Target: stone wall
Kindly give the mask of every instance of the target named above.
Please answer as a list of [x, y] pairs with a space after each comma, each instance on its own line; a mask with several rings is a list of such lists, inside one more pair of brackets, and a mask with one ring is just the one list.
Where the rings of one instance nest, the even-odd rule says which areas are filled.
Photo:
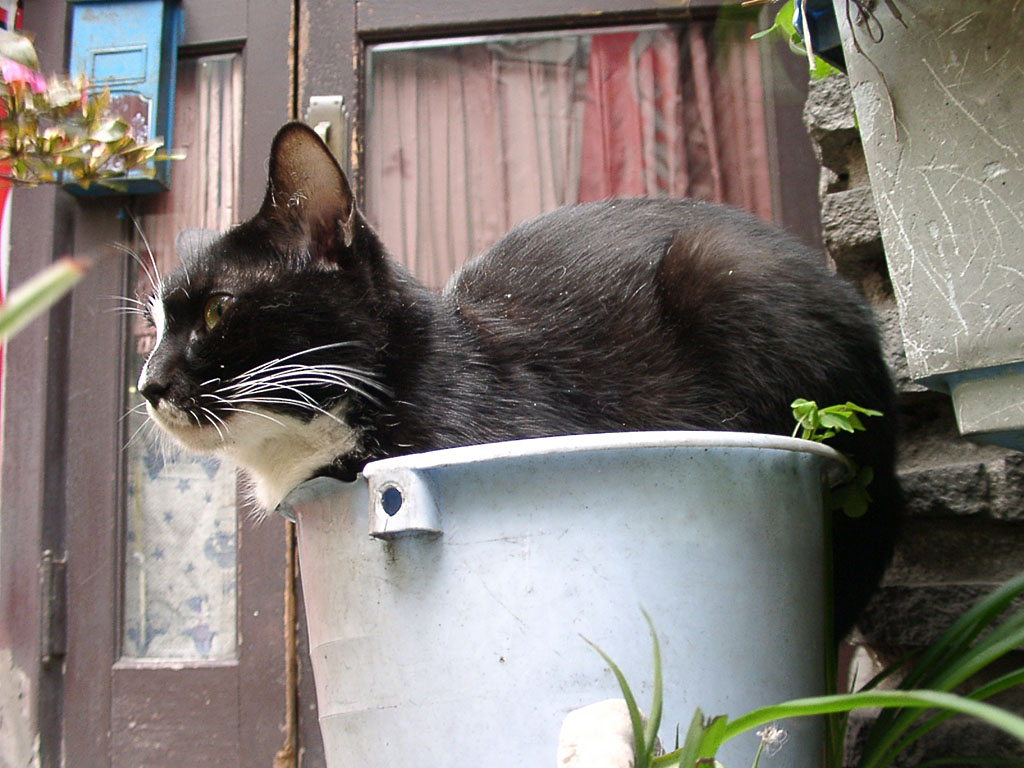
[[[804, 118], [822, 166], [820, 185], [823, 239], [838, 271], [861, 285], [875, 308], [883, 328], [886, 352], [901, 394], [900, 474], [907, 497], [907, 519], [893, 564], [860, 626], [864, 641], [884, 661], [898, 658], [903, 651], [927, 644], [982, 594], [1024, 568], [1024, 454], [967, 442], [958, 433], [948, 396], [919, 387], [908, 375], [896, 306], [886, 267], [879, 227], [846, 77], [836, 76], [812, 83]], [[930, 757], [1012, 755], [1024, 765], [1024, 749], [975, 723], [954, 719], [935, 732], [904, 758], [910, 766]], [[1005, 694], [998, 703], [1024, 713], [1024, 693]], [[1019, 657], [1007, 660], [1007, 666], [1024, 664]]]

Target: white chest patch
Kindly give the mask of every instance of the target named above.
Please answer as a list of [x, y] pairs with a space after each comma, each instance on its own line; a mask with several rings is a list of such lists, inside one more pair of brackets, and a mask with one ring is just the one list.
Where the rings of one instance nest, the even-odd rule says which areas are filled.
[[316, 470], [330, 464], [340, 455], [351, 452], [358, 446], [358, 434], [344, 421], [345, 403], [329, 414], [321, 414], [308, 421], [256, 407], [248, 407], [244, 411], [231, 413], [230, 418], [219, 419], [217, 425], [198, 425], [193, 418], [162, 401], [158, 409], [149, 406], [149, 415], [170, 436], [185, 449], [199, 453], [214, 453], [230, 458], [241, 468], [252, 482], [254, 498], [260, 508], [258, 512], [261, 516], [269, 514], [296, 485], [311, 477]]
[[264, 514], [269, 514], [296, 485], [311, 477], [316, 470], [332, 463], [337, 456], [354, 451], [358, 444], [358, 435], [343, 419], [346, 406], [342, 405], [329, 415], [318, 415], [308, 422], [293, 417], [256, 409], [248, 413], [236, 413], [227, 425], [230, 438], [221, 452], [233, 458], [252, 480], [255, 499]]

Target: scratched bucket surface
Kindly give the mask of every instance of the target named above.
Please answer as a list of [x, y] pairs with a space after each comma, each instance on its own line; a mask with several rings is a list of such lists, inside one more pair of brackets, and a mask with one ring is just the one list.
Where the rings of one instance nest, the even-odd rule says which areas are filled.
[[[677, 722], [685, 732], [695, 710], [734, 717], [758, 706], [823, 692], [827, 579], [822, 477], [842, 469], [838, 453], [817, 444], [783, 437], [734, 433], [662, 432], [544, 438], [430, 452], [371, 463], [353, 484], [321, 479], [300, 485], [286, 500], [297, 518], [300, 561], [321, 728], [329, 767], [409, 764], [424, 768], [476, 765], [513, 768], [553, 766], [560, 723], [571, 710], [621, 693], [611, 672], [580, 635], [597, 642], [624, 671], [643, 709], [649, 707], [652, 676], [651, 645], [640, 607], [650, 612], [661, 641], [666, 698], [661, 740], [671, 748]], [[786, 766], [819, 766], [822, 728], [814, 719], [787, 723]], [[728, 766], [750, 764], [758, 739], [750, 733], [727, 744], [718, 757]]]

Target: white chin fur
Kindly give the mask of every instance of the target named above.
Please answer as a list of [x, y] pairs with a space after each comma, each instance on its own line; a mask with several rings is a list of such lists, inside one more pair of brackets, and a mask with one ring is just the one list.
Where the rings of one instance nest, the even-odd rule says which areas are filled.
[[162, 401], [158, 409], [147, 405], [150, 417], [185, 450], [198, 453], [214, 453], [233, 459], [252, 481], [254, 499], [261, 509], [257, 512], [261, 517], [269, 514], [296, 485], [311, 477], [316, 470], [331, 463], [338, 456], [353, 451], [357, 446], [357, 434], [345, 423], [343, 403], [329, 415], [318, 415], [308, 422], [294, 417], [254, 407], [243, 413], [230, 413], [217, 428], [210, 425], [199, 425], [184, 412]]

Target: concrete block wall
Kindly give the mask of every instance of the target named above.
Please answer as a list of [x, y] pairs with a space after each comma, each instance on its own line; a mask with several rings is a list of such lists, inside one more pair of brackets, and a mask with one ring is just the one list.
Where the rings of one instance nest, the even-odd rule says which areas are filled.
[[[823, 239], [838, 272], [858, 283], [873, 304], [882, 326], [887, 355], [901, 394], [900, 474], [908, 501], [903, 534], [893, 563], [859, 628], [864, 642], [884, 662], [931, 641], [980, 596], [1024, 568], [1024, 453], [968, 442], [958, 434], [949, 397], [918, 386], [908, 375], [896, 308], [847, 79], [837, 76], [811, 83], [804, 119], [822, 167], [820, 182]], [[905, 756], [901, 764], [915, 765], [928, 759], [958, 757], [1010, 758], [1014, 764], [1024, 765], [1024, 747], [970, 721], [954, 718]], [[1024, 691], [1006, 693], [997, 702], [1024, 714]], [[849, 759], [855, 758], [858, 732], [862, 734], [868, 718], [861, 715], [852, 729]], [[1006, 660], [1005, 668], [1024, 664], [1019, 656]]]

